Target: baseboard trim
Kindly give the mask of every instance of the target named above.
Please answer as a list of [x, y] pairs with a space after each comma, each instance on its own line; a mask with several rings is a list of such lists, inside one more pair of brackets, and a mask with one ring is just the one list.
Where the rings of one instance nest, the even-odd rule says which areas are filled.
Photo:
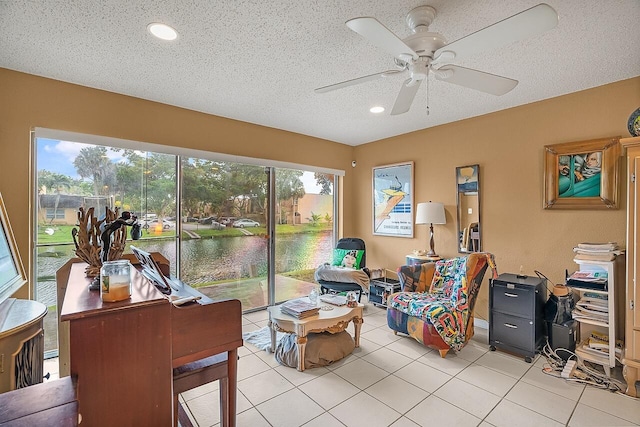
[[484, 329], [489, 329], [489, 322], [483, 319], [474, 318], [474, 327], [476, 327]]

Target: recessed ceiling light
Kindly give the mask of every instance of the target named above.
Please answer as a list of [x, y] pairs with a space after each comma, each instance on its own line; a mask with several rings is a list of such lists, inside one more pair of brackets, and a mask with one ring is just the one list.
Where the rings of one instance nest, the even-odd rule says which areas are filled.
[[370, 112], [376, 114], [377, 114], [381, 113], [385, 111], [385, 108], [381, 106], [375, 106], [371, 108], [370, 107]]
[[177, 39], [177, 34], [176, 30], [169, 26], [165, 24], [157, 23], [152, 23], [147, 26], [150, 33], [156, 37], [165, 40], [171, 41]]

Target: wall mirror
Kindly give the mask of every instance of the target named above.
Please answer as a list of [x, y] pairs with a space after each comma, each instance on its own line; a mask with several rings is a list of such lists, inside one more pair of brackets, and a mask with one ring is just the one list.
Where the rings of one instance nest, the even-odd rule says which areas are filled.
[[479, 164], [459, 167], [456, 167], [457, 211], [457, 220], [458, 252], [463, 253], [478, 252], [482, 250], [482, 232], [480, 216], [480, 196], [479, 173]]

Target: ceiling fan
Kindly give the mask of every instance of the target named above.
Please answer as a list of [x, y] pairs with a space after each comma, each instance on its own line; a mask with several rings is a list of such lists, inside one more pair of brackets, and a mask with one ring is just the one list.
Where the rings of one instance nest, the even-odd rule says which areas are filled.
[[398, 115], [408, 111], [422, 82], [431, 71], [436, 79], [499, 96], [507, 93], [518, 84], [516, 80], [451, 64], [452, 60], [463, 59], [479, 52], [497, 48], [547, 31], [557, 26], [558, 16], [555, 10], [549, 5], [542, 3], [448, 44], [441, 34], [427, 31], [436, 15], [436, 9], [430, 6], [420, 6], [410, 11], [405, 19], [413, 34], [402, 40], [373, 17], [359, 17], [347, 21], [346, 25], [352, 30], [369, 40], [373, 44], [392, 55], [397, 68], [314, 89], [316, 93], [323, 93], [409, 71], [410, 77], [403, 83], [390, 115]]

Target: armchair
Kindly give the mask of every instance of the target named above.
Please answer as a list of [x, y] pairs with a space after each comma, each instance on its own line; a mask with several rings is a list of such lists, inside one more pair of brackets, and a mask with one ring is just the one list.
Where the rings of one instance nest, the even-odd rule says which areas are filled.
[[400, 332], [408, 335], [424, 345], [434, 347], [439, 350], [441, 357], [445, 357], [450, 349], [461, 350], [473, 335], [473, 312], [476, 299], [485, 273], [488, 266], [492, 267], [494, 279], [497, 275], [493, 254], [486, 253], [474, 253], [467, 256], [441, 260], [434, 263], [427, 263], [419, 265], [403, 266], [398, 269], [398, 275], [403, 291], [398, 293], [391, 294], [388, 301], [387, 320], [388, 325], [395, 333]]

